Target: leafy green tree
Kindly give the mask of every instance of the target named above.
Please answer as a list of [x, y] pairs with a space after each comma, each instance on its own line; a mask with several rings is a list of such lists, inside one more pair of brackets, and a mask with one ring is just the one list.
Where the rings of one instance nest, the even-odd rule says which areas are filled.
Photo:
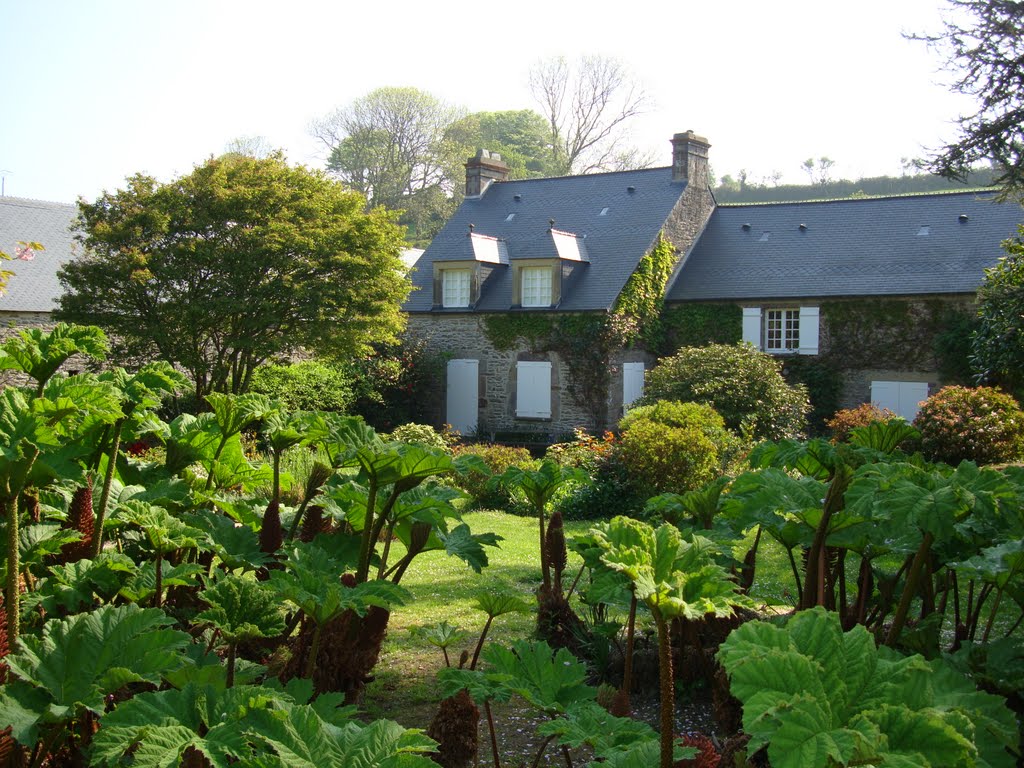
[[978, 324], [972, 340], [972, 366], [978, 372], [980, 381], [1001, 385], [1016, 395], [1019, 401], [1024, 395], [1024, 226], [1020, 226], [1016, 237], [1003, 241], [1002, 246], [1006, 254], [995, 266], [985, 270], [985, 277], [978, 293]]
[[232, 155], [206, 161], [186, 176], [164, 184], [140, 174], [130, 178], [126, 188], [79, 205], [79, 240], [87, 249], [86, 257], [67, 263], [59, 275], [65, 289], [57, 316], [98, 324], [112, 333], [119, 358], [163, 358], [191, 374], [199, 399], [211, 392], [245, 392], [258, 365], [301, 348], [336, 354], [366, 350], [371, 341], [393, 339], [403, 323], [398, 307], [409, 289], [398, 257], [404, 238], [387, 211], [364, 211], [365, 199], [316, 171], [288, 165], [280, 154], [264, 159]]
[[451, 171], [453, 183], [462, 176], [462, 168], [466, 158], [474, 155], [477, 149], [486, 149], [498, 152], [509, 167], [509, 177], [515, 179], [528, 178], [554, 174], [556, 170], [551, 168], [551, 151], [548, 125], [542, 116], [532, 110], [510, 110], [506, 111], [471, 113], [448, 128], [447, 137], [453, 148], [452, 153], [453, 167]]
[[925, 41], [946, 57], [946, 69], [954, 75], [953, 90], [977, 98], [977, 109], [956, 119], [960, 130], [959, 139], [947, 145], [928, 161], [928, 167], [934, 173], [956, 179], [964, 179], [976, 163], [991, 160], [996, 175], [993, 183], [1004, 187], [1008, 194], [1024, 199], [1024, 37], [1021, 33], [1024, 22], [1024, 6], [1016, 0], [948, 0], [952, 12], [947, 14], [942, 33], [913, 35], [912, 39]]

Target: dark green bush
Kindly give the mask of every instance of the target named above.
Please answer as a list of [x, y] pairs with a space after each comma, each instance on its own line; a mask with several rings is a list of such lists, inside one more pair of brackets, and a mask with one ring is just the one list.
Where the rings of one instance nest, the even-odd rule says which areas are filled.
[[727, 430], [721, 416], [710, 406], [691, 402], [663, 401], [633, 409], [620, 423], [621, 435], [617, 448], [619, 459], [637, 485], [651, 495], [668, 492], [680, 493], [700, 487], [721, 475], [725, 466], [739, 450], [739, 439]]
[[921, 433], [922, 452], [930, 459], [954, 465], [969, 459], [979, 464], [1001, 463], [1020, 459], [1024, 453], [1024, 413], [1014, 398], [997, 389], [986, 387], [969, 388], [951, 385], [942, 389], [924, 402], [913, 424]]
[[715, 409], [730, 429], [753, 438], [774, 440], [797, 436], [805, 430], [809, 403], [805, 387], [787, 385], [780, 371], [781, 363], [773, 357], [758, 351], [748, 344], [732, 345], [713, 344], [703, 347], [688, 347], [663, 360], [648, 375], [643, 402], [650, 403], [660, 400], [704, 403]]
[[350, 414], [362, 416], [365, 421], [380, 432], [388, 432], [403, 424], [432, 422], [438, 414], [434, 413], [436, 400], [434, 395], [443, 370], [443, 363], [440, 357], [432, 354], [420, 342], [407, 342], [399, 345], [378, 345], [372, 356], [349, 362], [353, 383], [354, 401], [350, 409]]
[[466, 475], [454, 475], [450, 481], [471, 496], [474, 505], [485, 508], [508, 508], [513, 501], [508, 490], [490, 482], [491, 477], [499, 475], [512, 466], [530, 467], [535, 464], [528, 449], [497, 444], [481, 444], [458, 446], [453, 449], [453, 455], [457, 456], [467, 454], [477, 455], [486, 463], [490, 471], [489, 475], [480, 472], [472, 471]]
[[308, 411], [313, 410], [347, 413], [354, 399], [351, 372], [341, 365], [315, 359], [284, 365], [264, 365], [254, 371], [249, 391], [263, 394], [281, 400], [288, 409]]
[[574, 440], [550, 445], [544, 457], [553, 460], [560, 465], [583, 470], [590, 477], [588, 482], [571, 484], [553, 500], [553, 509], [559, 511], [565, 520], [583, 520], [608, 519], [617, 515], [636, 516], [642, 509], [646, 497], [641, 489], [631, 479], [628, 471], [621, 461], [616, 448], [618, 441], [613, 433], [607, 432], [600, 438], [593, 436], [582, 430], [577, 430]]

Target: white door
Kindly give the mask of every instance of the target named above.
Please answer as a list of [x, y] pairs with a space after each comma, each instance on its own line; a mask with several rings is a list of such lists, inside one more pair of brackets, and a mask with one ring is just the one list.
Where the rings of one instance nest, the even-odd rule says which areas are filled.
[[871, 402], [879, 407], [888, 409], [909, 422], [913, 421], [920, 408], [920, 403], [928, 398], [928, 383], [922, 382], [871, 381]]
[[643, 395], [644, 383], [644, 362], [628, 362], [623, 364], [623, 412], [629, 409], [630, 405]]
[[446, 419], [448, 424], [463, 435], [469, 435], [476, 432], [478, 424], [478, 407], [479, 403], [478, 384], [478, 375], [479, 361], [474, 359], [455, 359], [447, 362]]

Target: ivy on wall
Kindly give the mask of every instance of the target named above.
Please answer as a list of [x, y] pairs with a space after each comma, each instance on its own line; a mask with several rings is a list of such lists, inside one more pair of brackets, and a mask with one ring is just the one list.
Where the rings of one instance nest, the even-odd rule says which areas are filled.
[[703, 346], [714, 343], [725, 344], [735, 344], [742, 340], [742, 308], [736, 304], [715, 303], [711, 304], [683, 304], [666, 307], [661, 314], [657, 336], [649, 343], [648, 348], [658, 356], [669, 356], [682, 347]]
[[673, 244], [660, 233], [657, 240], [650, 251], [642, 258], [616, 301], [611, 318], [613, 332], [623, 346], [630, 346], [639, 340], [650, 346], [651, 340], [659, 335], [660, 319], [664, 305], [664, 293], [677, 259], [677, 253]]

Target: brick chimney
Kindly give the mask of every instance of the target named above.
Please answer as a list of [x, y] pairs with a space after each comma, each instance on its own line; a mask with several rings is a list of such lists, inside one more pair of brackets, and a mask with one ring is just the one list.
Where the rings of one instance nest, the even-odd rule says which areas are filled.
[[504, 181], [508, 179], [509, 173], [509, 166], [505, 164], [500, 155], [481, 148], [474, 157], [469, 159], [465, 164], [466, 174], [465, 197], [476, 197], [482, 195], [492, 181]]
[[675, 134], [672, 139], [673, 152], [672, 169], [672, 181], [692, 181], [704, 184], [708, 183], [708, 152], [710, 145], [706, 138], [697, 135], [691, 130]]

